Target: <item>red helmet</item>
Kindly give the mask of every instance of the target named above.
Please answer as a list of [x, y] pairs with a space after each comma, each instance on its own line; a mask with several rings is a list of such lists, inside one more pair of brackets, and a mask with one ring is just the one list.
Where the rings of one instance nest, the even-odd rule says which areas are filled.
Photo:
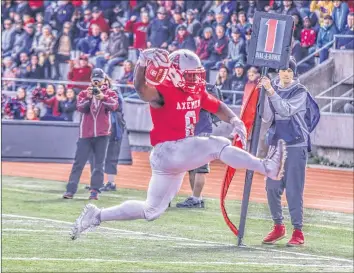
[[170, 64], [171, 63], [168, 75], [168, 79], [172, 82], [174, 86], [181, 89], [185, 92], [192, 93], [199, 93], [205, 88], [206, 84], [205, 78], [206, 74], [205, 69], [204, 69], [198, 56], [193, 52], [189, 50], [184, 49], [180, 49], [175, 51], [169, 55]]

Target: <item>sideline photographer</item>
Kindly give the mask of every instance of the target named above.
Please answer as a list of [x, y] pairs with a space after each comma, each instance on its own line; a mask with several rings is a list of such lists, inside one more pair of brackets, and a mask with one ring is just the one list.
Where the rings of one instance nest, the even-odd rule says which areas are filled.
[[111, 133], [111, 126], [110, 119], [111, 111], [116, 111], [118, 107], [118, 97], [116, 92], [111, 90], [105, 82], [105, 74], [102, 69], [94, 69], [91, 75], [91, 84], [87, 89], [80, 92], [77, 99], [77, 108], [83, 115], [80, 124], [80, 135], [77, 144], [77, 148], [74, 162], [66, 189], [66, 191], [63, 196], [64, 199], [72, 199], [77, 190], [78, 184], [84, 167], [92, 152], [94, 159], [94, 167], [91, 175], [90, 190], [91, 188], [89, 199], [97, 200], [100, 189], [103, 185], [104, 176], [103, 167], [110, 135]]

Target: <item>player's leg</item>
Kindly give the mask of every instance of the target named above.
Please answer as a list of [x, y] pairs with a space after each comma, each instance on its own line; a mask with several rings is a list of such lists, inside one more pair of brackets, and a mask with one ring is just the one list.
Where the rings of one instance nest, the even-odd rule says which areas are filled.
[[100, 209], [91, 204], [87, 205], [81, 214], [77, 219], [72, 229], [71, 236], [73, 240], [77, 238], [84, 231], [92, 227], [100, 225], [101, 222], [110, 221], [119, 221], [128, 220], [145, 219], [149, 221], [157, 219], [167, 208], [169, 203], [178, 192], [181, 186], [185, 173], [181, 173], [169, 174], [164, 172], [153, 170], [151, 179], [149, 185], [146, 201], [129, 200], [124, 202], [120, 205], [104, 209]]
[[239, 168], [252, 170], [271, 177], [275, 179], [281, 174], [286, 156], [285, 145], [283, 141], [279, 141], [278, 145], [272, 151], [269, 158], [262, 160], [239, 148], [232, 146], [230, 140], [224, 137], [214, 136], [199, 136], [195, 137], [191, 137], [176, 141], [166, 142], [156, 146], [156, 153], [160, 154], [159, 159], [159, 163], [163, 170], [168, 171], [181, 172], [197, 168], [215, 159], [219, 159], [228, 165], [236, 169]]

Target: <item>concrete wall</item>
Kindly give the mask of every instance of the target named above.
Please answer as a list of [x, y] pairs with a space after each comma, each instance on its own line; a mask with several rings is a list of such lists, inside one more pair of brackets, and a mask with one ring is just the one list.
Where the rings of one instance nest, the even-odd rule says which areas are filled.
[[[338, 82], [349, 76], [353, 74], [354, 70], [354, 51], [350, 50], [331, 50], [330, 53], [330, 58], [333, 57], [334, 64], [335, 68], [333, 78], [334, 82]], [[344, 83], [350, 84], [354, 84], [354, 79], [353, 77]]]
[[[36, 162], [55, 162], [59, 163], [68, 162], [73, 162], [76, 149], [76, 144], [79, 134], [79, 124], [69, 122], [29, 121], [24, 121], [2, 120], [2, 161], [9, 161]], [[132, 164], [132, 159], [128, 135], [124, 134], [119, 160], [119, 164]]]

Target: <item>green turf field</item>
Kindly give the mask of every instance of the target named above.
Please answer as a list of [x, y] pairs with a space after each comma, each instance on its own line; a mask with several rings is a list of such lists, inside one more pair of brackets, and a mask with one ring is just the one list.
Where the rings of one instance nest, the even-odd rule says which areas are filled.
[[[245, 241], [249, 247], [239, 248], [235, 247], [236, 239], [225, 224], [219, 209], [219, 199], [206, 199], [206, 209], [183, 210], [171, 208], [159, 219], [153, 222], [147, 222], [140, 220], [129, 222], [115, 222], [105, 223], [95, 231], [85, 234], [75, 241], [71, 241], [69, 237], [70, 225], [80, 213], [83, 206], [87, 203], [88, 193], [81, 189], [74, 200], [61, 200], [65, 184], [61, 182], [12, 177], [2, 177], [2, 272], [185, 272], [287, 272], [312, 272], [316, 271], [339, 272], [353, 272], [353, 215], [315, 210], [305, 210], [305, 224], [306, 246], [294, 249], [285, 246], [291, 232], [287, 212], [286, 217], [289, 235], [275, 246], [264, 246], [259, 243], [272, 226], [267, 206], [256, 204], [250, 204], [246, 230]], [[133, 190], [120, 189], [114, 193], [101, 194], [101, 200], [94, 202], [101, 207], [107, 207], [118, 204], [127, 199], [144, 199], [146, 192]], [[228, 201], [228, 211], [232, 212], [231, 217], [237, 224], [240, 210], [240, 203]], [[173, 205], [185, 197], [180, 196], [173, 201]]]

